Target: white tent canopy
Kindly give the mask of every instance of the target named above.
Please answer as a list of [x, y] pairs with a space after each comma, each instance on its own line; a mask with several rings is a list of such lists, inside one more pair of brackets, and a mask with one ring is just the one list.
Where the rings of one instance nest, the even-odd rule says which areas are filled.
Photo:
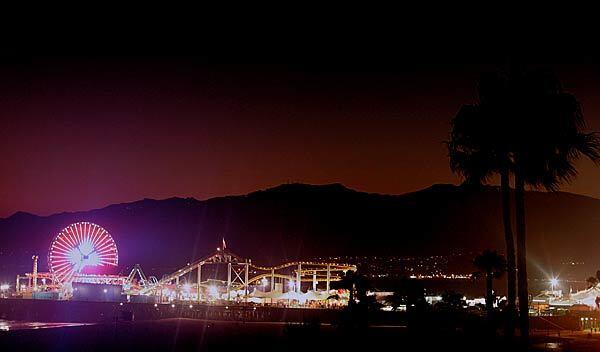
[[301, 302], [310, 301], [322, 301], [326, 300], [331, 296], [331, 292], [321, 291], [316, 291], [310, 290], [305, 293], [299, 293], [292, 291], [285, 292], [285, 293], [273, 291], [266, 292], [255, 289], [249, 294], [249, 297], [258, 298], [268, 298], [276, 300], [296, 300]]
[[263, 298], [272, 298], [275, 293], [276, 295], [276, 292], [266, 292], [259, 290], [255, 288], [255, 289], [248, 295], [252, 297]]
[[310, 290], [303, 295], [305, 300], [310, 301], [320, 301], [327, 300], [327, 299], [330, 295], [328, 292], [324, 291], [316, 291]]
[[584, 304], [591, 307], [596, 307], [596, 298], [600, 296], [600, 290], [597, 286], [575, 293], [570, 294], [570, 301], [575, 304]]

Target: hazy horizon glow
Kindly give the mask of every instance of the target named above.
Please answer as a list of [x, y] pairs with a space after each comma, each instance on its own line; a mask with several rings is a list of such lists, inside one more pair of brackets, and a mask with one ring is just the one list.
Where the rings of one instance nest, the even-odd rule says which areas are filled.
[[[321, 184], [338, 182], [359, 191], [400, 194], [424, 188], [436, 183], [458, 183], [459, 179], [449, 171], [444, 142], [447, 138], [450, 120], [462, 104], [476, 101], [476, 80], [486, 65], [410, 65], [388, 66], [379, 70], [347, 67], [331, 70], [315, 67], [209, 64], [188, 59], [68, 59], [54, 58], [1, 63], [0, 113], [3, 123], [0, 134], [2, 182], [0, 186], [0, 217], [6, 217], [19, 210], [41, 215], [98, 208], [111, 204], [148, 198], [191, 197], [199, 199], [246, 193], [288, 182]], [[581, 100], [590, 130], [600, 130], [600, 106], [594, 82], [600, 81], [600, 70], [591, 65], [567, 66], [554, 67], [566, 88]], [[600, 198], [600, 170], [590, 163], [582, 162], [578, 179], [563, 190]]]

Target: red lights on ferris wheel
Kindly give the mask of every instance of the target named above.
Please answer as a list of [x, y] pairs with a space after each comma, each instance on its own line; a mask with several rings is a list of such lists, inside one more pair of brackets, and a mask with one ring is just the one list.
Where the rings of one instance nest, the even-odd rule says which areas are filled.
[[72, 282], [75, 276], [81, 275], [102, 273], [108, 267], [116, 267], [118, 264], [118, 253], [116, 245], [110, 233], [100, 226], [96, 224], [88, 222], [80, 222], [69, 225], [58, 233], [52, 242], [48, 256], [48, 260], [49, 270], [58, 282], [63, 283]]

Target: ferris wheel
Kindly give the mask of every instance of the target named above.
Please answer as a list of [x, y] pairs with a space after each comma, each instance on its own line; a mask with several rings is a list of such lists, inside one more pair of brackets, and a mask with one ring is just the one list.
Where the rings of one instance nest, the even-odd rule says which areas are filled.
[[57, 282], [62, 283], [71, 283], [76, 275], [91, 275], [102, 274], [109, 267], [116, 267], [118, 264], [118, 253], [116, 245], [110, 233], [100, 226], [96, 224], [88, 222], [77, 222], [66, 227], [59, 232], [54, 239], [51, 245], [48, 256], [48, 263], [49, 269]]

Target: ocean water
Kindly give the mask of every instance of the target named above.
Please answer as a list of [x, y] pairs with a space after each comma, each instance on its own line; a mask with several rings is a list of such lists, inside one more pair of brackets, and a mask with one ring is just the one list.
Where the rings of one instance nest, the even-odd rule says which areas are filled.
[[18, 321], [2, 320], [0, 318], [0, 334], [4, 332], [20, 330], [25, 330], [46, 329], [51, 328], [70, 327], [75, 326], [92, 325], [87, 323], [57, 323], [35, 322]]

